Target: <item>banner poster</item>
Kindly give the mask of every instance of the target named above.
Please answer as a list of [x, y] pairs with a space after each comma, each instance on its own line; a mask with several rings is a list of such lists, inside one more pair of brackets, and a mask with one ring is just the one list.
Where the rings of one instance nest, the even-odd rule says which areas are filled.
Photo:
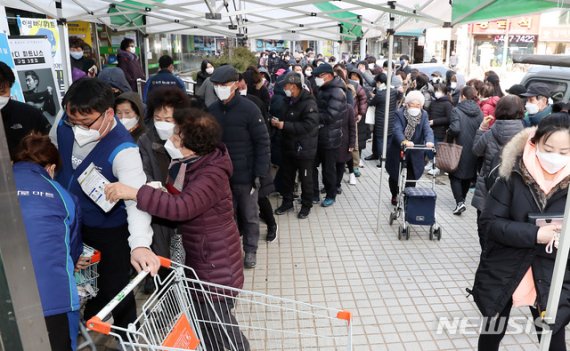
[[[12, 57], [7, 35], [4, 33], [0, 33], [0, 60], [9, 66], [14, 72], [16, 71], [14, 62]], [[10, 95], [12, 99], [22, 102], [25, 102], [24, 97], [22, 92], [22, 88], [17, 74], [15, 74], [15, 81], [11, 89]]]
[[56, 74], [58, 84], [56, 87], [62, 99], [66, 90], [64, 81], [62, 57], [60, 43], [59, 32], [57, 24], [57, 20], [53, 19], [23, 18], [18, 17], [17, 20], [21, 36], [46, 36], [51, 47], [50, 51], [54, 70]]
[[46, 38], [40, 37], [24, 37], [20, 38], [16, 37], [14, 38], [9, 38], [9, 44], [17, 75], [23, 86], [23, 94], [25, 102], [40, 109], [52, 125], [61, 106], [56, 84], [57, 80], [53, 67], [51, 52], [51, 46]]
[[69, 37], [75, 36], [80, 38], [87, 44], [91, 47], [93, 46], [91, 35], [90, 23], [81, 21], [76, 21], [67, 23], [68, 29], [68, 33]]

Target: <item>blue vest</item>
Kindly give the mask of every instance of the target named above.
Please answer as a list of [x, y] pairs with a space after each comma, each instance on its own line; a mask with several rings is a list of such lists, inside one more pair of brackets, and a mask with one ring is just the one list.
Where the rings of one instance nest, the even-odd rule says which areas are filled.
[[74, 171], [72, 164], [72, 153], [74, 141], [74, 134], [72, 128], [63, 122], [69, 117], [64, 114], [57, 128], [57, 138], [59, 151], [62, 159], [62, 167], [55, 179], [79, 199], [82, 216], [82, 224], [95, 228], [113, 228], [127, 224], [127, 217], [124, 202], [120, 201], [107, 214], [92, 200], [83, 192], [77, 179], [91, 163], [98, 167], [102, 175], [112, 183], [119, 180], [113, 175], [112, 166], [114, 159], [119, 152], [127, 148], [137, 147], [129, 133], [118, 120], [116, 125], [105, 137], [98, 141], [95, 147]]

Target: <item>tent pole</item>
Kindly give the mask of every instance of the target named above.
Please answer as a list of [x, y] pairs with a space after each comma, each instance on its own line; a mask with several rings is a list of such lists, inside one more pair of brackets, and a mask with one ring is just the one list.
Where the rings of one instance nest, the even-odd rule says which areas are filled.
[[61, 51], [62, 58], [62, 66], [64, 86], [64, 91], [67, 91], [70, 85], [71, 79], [71, 65], [69, 51], [69, 46], [67, 20], [63, 16], [62, 4], [62, 0], [56, 0], [57, 19]]
[[570, 246], [570, 227], [567, 219], [570, 218], [570, 196], [568, 196], [566, 202], [564, 217], [564, 222], [561, 231], [559, 245], [557, 253], [548, 298], [548, 302], [545, 313], [543, 311], [542, 326], [543, 330], [541, 335], [540, 350], [545, 351], [549, 350], [552, 334], [552, 327], [556, 319], [561, 292], [564, 281]]
[[[387, 31], [388, 37], [388, 54], [386, 94], [384, 117], [384, 124], [382, 150], [381, 149], [380, 161], [382, 166], [380, 176], [378, 198], [377, 223], [376, 232], [377, 236], [380, 233], [381, 221], [385, 217], [381, 215], [382, 203], [383, 180], [386, 167], [386, 159], [388, 135], [389, 119], [390, 109], [391, 83], [393, 71], [392, 62], [394, 39], [394, 23], [395, 19], [394, 15], [390, 12], [390, 27]], [[391, 1], [387, 3], [391, 9], [395, 9], [395, 5], [396, 1]]]

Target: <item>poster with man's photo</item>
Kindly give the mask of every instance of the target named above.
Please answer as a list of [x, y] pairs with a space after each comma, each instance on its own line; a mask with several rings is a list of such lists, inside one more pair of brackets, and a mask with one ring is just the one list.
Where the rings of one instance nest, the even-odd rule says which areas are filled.
[[9, 40], [12, 56], [17, 74], [22, 87], [25, 102], [41, 110], [51, 124], [55, 123], [55, 118], [60, 108], [60, 101], [57, 86], [57, 80], [53, 68], [50, 44], [46, 38], [38, 37], [11, 37]]

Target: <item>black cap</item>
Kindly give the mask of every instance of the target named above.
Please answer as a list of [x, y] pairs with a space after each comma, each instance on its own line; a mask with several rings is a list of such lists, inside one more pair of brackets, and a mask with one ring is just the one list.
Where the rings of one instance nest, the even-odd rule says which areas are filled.
[[287, 73], [281, 83], [284, 87], [285, 84], [294, 84], [298, 86], [302, 86], [302, 81], [301, 76], [299, 73], [295, 72], [289, 72], [288, 75]]
[[315, 76], [319, 76], [320, 74], [327, 73], [334, 74], [333, 68], [330, 64], [326, 63], [323, 63], [318, 66], [318, 67], [314, 69], [313, 74]]
[[520, 94], [520, 96], [529, 97], [538, 96], [551, 97], [551, 91], [550, 89], [547, 85], [539, 83], [538, 84], [534, 84], [529, 87], [525, 93]]
[[519, 84], [515, 84], [505, 91], [508, 93], [512, 95], [522, 96], [522, 94], [526, 93], [527, 90], [523, 85]]
[[237, 70], [233, 66], [229, 65], [224, 65], [217, 68], [214, 72], [210, 78], [211, 83], [223, 84], [228, 82], [237, 81], [239, 76]]

